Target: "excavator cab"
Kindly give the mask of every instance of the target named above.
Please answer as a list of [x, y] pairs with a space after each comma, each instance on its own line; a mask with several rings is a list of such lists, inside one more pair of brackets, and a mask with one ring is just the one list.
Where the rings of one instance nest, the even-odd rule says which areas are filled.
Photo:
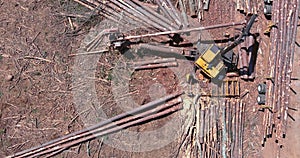
[[201, 54], [198, 59], [195, 60], [195, 65], [202, 70], [202, 72], [210, 78], [213, 79], [222, 80], [226, 77], [226, 72], [236, 70], [237, 64], [237, 58], [235, 54], [233, 53], [232, 49], [234, 48], [241, 43], [244, 42], [245, 37], [249, 35], [249, 32], [257, 16], [256, 14], [252, 15], [252, 16], [243, 30], [241, 34], [233, 43], [226, 47], [222, 49], [217, 46], [214, 44], [209, 45], [203, 52], [198, 52]]
[[[203, 54], [195, 61], [195, 65], [201, 68], [204, 74], [211, 78], [216, 78], [225, 67], [224, 63], [222, 62], [222, 58], [220, 53], [221, 49], [217, 46], [215, 44], [211, 44], [204, 53], [200, 53]], [[222, 79], [226, 76], [219, 76], [220, 79]]]

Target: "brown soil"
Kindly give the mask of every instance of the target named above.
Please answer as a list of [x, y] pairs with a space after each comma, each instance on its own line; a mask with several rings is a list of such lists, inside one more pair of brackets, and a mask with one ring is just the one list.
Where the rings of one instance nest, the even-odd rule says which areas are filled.
[[[8, 155], [40, 144], [79, 129], [81, 128], [81, 124], [76, 122], [70, 126], [69, 124], [76, 115], [76, 110], [72, 104], [72, 97], [70, 89], [71, 79], [70, 66], [73, 64], [68, 55], [78, 48], [82, 36], [72, 30], [67, 19], [59, 14], [65, 12], [75, 9], [79, 12], [84, 13], [86, 9], [75, 3], [60, 1], [1, 1], [0, 5], [1, 19], [0, 28], [1, 36], [0, 43], [1, 65], [0, 63], [1, 86], [0, 90], [1, 94], [1, 108], [0, 115], [1, 119], [0, 128], [1, 133], [0, 156]], [[31, 59], [31, 57], [37, 57], [37, 59]], [[11, 75], [11, 79], [6, 78]], [[47, 60], [40, 60], [42, 58]]]
[[[79, 112], [73, 102], [72, 90], [81, 85], [74, 85], [72, 78], [74, 59], [67, 55], [76, 53], [81, 44], [91, 27], [93, 28], [101, 19], [91, 18], [88, 10], [80, 5], [72, 1], [34, 0], [22, 1], [12, 0], [10, 1], [0, 1], [0, 85], [0, 157], [6, 156], [36, 146], [72, 132], [85, 128], [87, 125], [84, 119], [91, 115], [99, 116], [97, 108], [101, 108], [109, 118], [123, 112], [125, 108], [133, 108], [128, 105], [124, 107], [119, 107], [114, 97], [111, 80], [111, 71], [120, 56], [114, 55], [102, 55], [97, 66], [95, 86], [101, 107], [92, 106], [86, 112]], [[270, 153], [274, 153], [277, 148], [272, 148], [273, 142], [261, 153], [262, 127], [262, 113], [258, 112], [260, 108], [256, 102], [256, 85], [264, 80], [264, 75], [267, 71], [266, 65], [267, 53], [269, 49], [269, 38], [262, 34], [267, 25], [266, 20], [260, 11], [259, 21], [252, 30], [260, 33], [259, 40], [261, 50], [258, 55], [256, 80], [252, 82], [242, 81], [241, 92], [249, 89], [249, 94], [242, 100], [247, 103], [244, 139], [244, 157], [271, 157]], [[129, 84], [129, 93], [117, 97], [132, 97], [135, 103], [141, 105], [165, 95], [180, 90], [186, 90], [180, 83], [185, 80], [185, 74], [191, 71], [191, 67], [186, 67], [187, 63], [181, 63], [176, 70], [167, 68], [154, 70], [138, 71], [132, 74]], [[117, 149], [103, 143], [101, 138], [74, 147], [57, 156], [58, 157], [115, 157], [176, 157], [181, 140], [179, 138], [163, 148], [147, 152], [128, 152]], [[242, 20], [245, 16], [234, 10], [235, 2], [222, 1], [211, 1], [210, 10], [204, 14], [204, 19], [200, 24], [204, 26]], [[282, 157], [299, 157], [299, 135], [297, 131], [299, 124], [299, 116], [297, 112], [293, 112], [296, 121], [290, 124], [290, 130], [288, 130], [287, 141], [284, 145]], [[171, 119], [182, 115], [176, 113], [138, 126], [129, 128], [130, 131], [150, 131], [161, 127]], [[226, 28], [221, 30], [209, 31], [213, 39], [222, 39], [225, 31], [229, 32], [232, 36], [239, 32], [233, 28]], [[292, 103], [299, 109], [299, 103], [293, 98]], [[67, 18], [63, 13], [74, 14], [71, 18]], [[298, 81], [295, 81], [295, 90], [299, 89]], [[300, 64], [295, 62], [295, 69]], [[258, 3], [260, 10], [262, 5]]]

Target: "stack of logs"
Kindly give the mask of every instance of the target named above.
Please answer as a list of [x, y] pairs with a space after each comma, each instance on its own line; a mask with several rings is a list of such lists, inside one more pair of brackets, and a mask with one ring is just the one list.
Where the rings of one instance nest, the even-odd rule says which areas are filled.
[[266, 105], [269, 110], [265, 110], [264, 120], [263, 122], [265, 127], [264, 131], [263, 146], [266, 140], [266, 139], [271, 137], [274, 133], [277, 144], [282, 138], [285, 138], [286, 134], [288, 116], [288, 112], [290, 105], [289, 106], [291, 87], [291, 78], [292, 74], [293, 58], [295, 50], [296, 29], [297, 29], [299, 1], [295, 0], [287, 1], [289, 0], [280, 0], [278, 1], [274, 1], [273, 3], [272, 22], [276, 25], [271, 31], [270, 37], [271, 39], [271, 48], [269, 57], [270, 77], [268, 77], [267, 88], [267, 92]]
[[[145, 30], [154, 31], [165, 31], [178, 30], [184, 26], [188, 26], [189, 25], [187, 21], [185, 21], [187, 15], [178, 13], [175, 7], [170, 0], [159, 0], [164, 3], [159, 3], [158, 7], [154, 5], [143, 3], [137, 0], [123, 0], [125, 1], [117, 0], [104, 1], [96, 0], [73, 0], [83, 5], [92, 10], [95, 10], [99, 12], [99, 14], [108, 19], [121, 25], [127, 25], [133, 27], [145, 28]], [[162, 13], [157, 12], [158, 9], [160, 9]]]
[[[92, 10], [99, 9], [97, 10], [106, 11], [102, 15], [111, 20], [118, 23], [122, 22], [123, 24], [126, 23], [138, 24], [131, 21], [132, 20], [137, 21], [145, 25], [156, 27], [160, 29], [165, 30], [167, 26], [167, 28], [172, 28], [174, 26], [180, 26], [184, 28], [189, 27], [189, 18], [188, 16], [202, 20], [204, 15], [204, 11], [207, 11], [209, 8], [210, 0], [178, 0], [176, 4], [169, 0], [155, 0], [156, 6], [148, 3], [143, 3], [142, 6], [140, 1], [136, 0], [112, 1], [88, 0], [73, 0]], [[147, 19], [140, 18], [142, 14], [146, 13], [147, 15], [153, 14], [152, 10], [158, 11], [163, 19], [160, 18], [160, 20], [156, 19], [152, 16]], [[171, 27], [164, 24], [167, 24], [163, 22], [170, 22], [170, 21], [174, 22]], [[115, 14], [120, 10], [126, 10], [126, 12], [122, 12], [122, 14]], [[129, 17], [129, 19], [122, 19], [122, 15]], [[162, 24], [163, 27], [158, 26], [157, 24]], [[159, 14], [155, 14], [156, 17]], [[177, 8], [180, 10], [178, 12]]]
[[248, 14], [257, 14], [258, 2], [257, 0], [236, 0], [236, 6], [237, 10], [243, 13]]
[[219, 103], [209, 105], [205, 102], [201, 102], [196, 114], [199, 119], [196, 123], [196, 128], [200, 129], [198, 135], [201, 148], [199, 155], [199, 157], [204, 158], [230, 157], [238, 158], [243, 157], [243, 138], [245, 109], [245, 105], [240, 99], [230, 98], [226, 98], [223, 103], [217, 102]]
[[90, 140], [94, 139], [128, 128], [132, 126], [141, 124], [141, 123], [162, 117], [182, 109], [182, 100], [180, 96], [183, 93], [178, 92], [166, 96], [153, 101], [148, 103], [124, 113], [115, 116], [111, 118], [105, 120], [87, 128], [81, 130], [50, 141], [39, 146], [34, 147], [14, 154], [7, 158], [22, 158], [47, 157], [52, 157], [70, 148], [71, 147]]
[[253, 80], [255, 77], [255, 65], [257, 54], [258, 48], [258, 44], [254, 36], [255, 35], [251, 35], [246, 38], [245, 42], [244, 42], [238, 46], [239, 53], [239, 57], [238, 68], [239, 69], [241, 78], [245, 80]]
[[134, 70], [138, 70], [151, 69], [160, 68], [171, 67], [178, 66], [178, 64], [175, 58], [164, 58], [160, 59], [148, 60], [143, 61], [139, 61], [131, 63], [130, 64]]

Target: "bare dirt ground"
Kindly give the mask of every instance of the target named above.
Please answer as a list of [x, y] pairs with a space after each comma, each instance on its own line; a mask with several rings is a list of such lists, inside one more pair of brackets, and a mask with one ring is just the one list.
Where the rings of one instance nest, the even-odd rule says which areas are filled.
[[[85, 112], [79, 114], [73, 102], [72, 90], [77, 86], [72, 83], [72, 68], [75, 60], [68, 55], [76, 52], [89, 29], [97, 24], [100, 20], [94, 17], [90, 19], [89, 11], [80, 5], [70, 1], [27, 0], [21, 1], [14, 0], [10, 1], [0, 1], [0, 105], [0, 158], [35, 146], [86, 127], [81, 118], [97, 111], [95, 106]], [[253, 82], [242, 82], [241, 91], [250, 90], [243, 100], [247, 103], [247, 116], [245, 124], [245, 134], [244, 157], [270, 157], [267, 153], [272, 153], [276, 149], [266, 148], [261, 153], [261, 145], [262, 133], [260, 129], [262, 117], [258, 111], [259, 107], [256, 103], [256, 85], [263, 81], [267, 56], [264, 51], [269, 49], [268, 42], [268, 37], [264, 36], [263, 32], [267, 25], [262, 15], [259, 20], [263, 21], [256, 24], [253, 30], [260, 33], [259, 41], [261, 48], [259, 52], [257, 64], [257, 79]], [[181, 78], [175, 76], [173, 70], [165, 69], [140, 71], [133, 74], [130, 83], [131, 97], [140, 105], [180, 89]], [[103, 143], [101, 138], [75, 147], [56, 157], [176, 157], [181, 141], [179, 137], [172, 143], [160, 149], [147, 152], [128, 152], [117, 149]], [[99, 98], [105, 98], [102, 103], [106, 103], [103, 109], [109, 117], [121, 113], [122, 109], [117, 107], [112, 95], [110, 70], [115, 66], [118, 56], [104, 55], [97, 66], [96, 92]], [[219, 2], [212, 1], [210, 11], [205, 13], [202, 24], [206, 26], [234, 21], [240, 21], [245, 16], [234, 10], [235, 3], [223, 0]], [[299, 116], [295, 111], [295, 121], [290, 124], [285, 145], [282, 157], [299, 157], [299, 133], [295, 140], [299, 124]], [[181, 115], [175, 114], [146, 124], [130, 128], [131, 131], [149, 131], [162, 126], [171, 119]], [[232, 35], [236, 34], [238, 30], [226, 28], [222, 31], [210, 31], [212, 37], [218, 39], [223, 38], [223, 32], [227, 31]], [[299, 92], [299, 84], [295, 80], [293, 88]], [[295, 77], [299, 76], [296, 70], [300, 62], [295, 62]], [[296, 99], [290, 99], [295, 101], [293, 108], [300, 108]], [[262, 5], [258, 3], [258, 8], [262, 10]], [[72, 14], [67, 18], [64, 13]], [[226, 4], [225, 7], [218, 4]], [[297, 98], [297, 95], [292, 97]]]
[[[71, 62], [67, 56], [78, 47], [78, 38], [72, 37], [73, 33], [65, 18], [56, 14], [64, 10], [63, 5], [63, 1], [1, 1], [0, 5], [1, 15], [0, 30], [1, 34], [0, 43], [1, 62], [0, 66], [1, 84], [1, 110], [0, 114], [1, 120], [1, 145], [0, 156], [8, 155], [24, 149], [32, 147], [78, 129], [81, 125], [76, 124], [70, 128], [68, 124], [76, 114], [75, 110], [72, 105], [70, 90], [71, 76], [69, 69]], [[47, 60], [32, 59], [32, 57], [42, 58]], [[77, 5], [77, 9], [84, 9]]]

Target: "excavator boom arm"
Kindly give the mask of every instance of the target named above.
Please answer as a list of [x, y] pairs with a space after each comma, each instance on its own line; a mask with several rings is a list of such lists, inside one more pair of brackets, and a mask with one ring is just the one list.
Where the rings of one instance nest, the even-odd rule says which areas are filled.
[[240, 36], [230, 45], [221, 50], [221, 54], [222, 56], [228, 52], [229, 51], [236, 47], [238, 45], [242, 43], [243, 42], [244, 42], [246, 36], [249, 36], [250, 32], [250, 30], [252, 27], [254, 23], [256, 18], [257, 18], [257, 14], [253, 14], [248, 22], [246, 26], [243, 30]]

